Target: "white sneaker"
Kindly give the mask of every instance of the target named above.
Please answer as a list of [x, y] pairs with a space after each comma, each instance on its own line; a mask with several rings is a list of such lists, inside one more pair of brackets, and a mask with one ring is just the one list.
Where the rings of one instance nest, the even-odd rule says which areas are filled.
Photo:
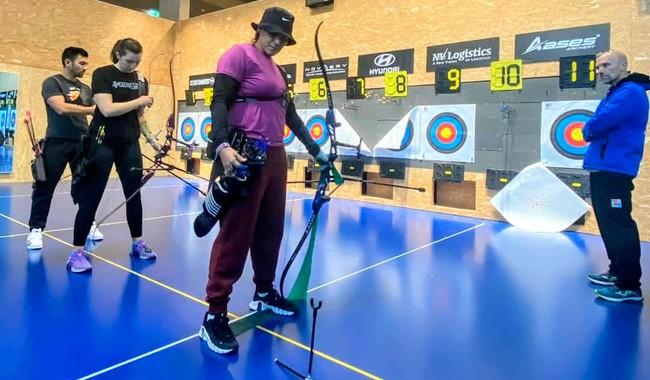
[[27, 249], [31, 250], [42, 249], [43, 247], [43, 242], [42, 229], [38, 228], [33, 228], [28, 235], [26, 243], [27, 245]]
[[94, 241], [102, 240], [104, 239], [104, 235], [103, 234], [96, 225], [94, 221], [89, 232], [87, 238]]

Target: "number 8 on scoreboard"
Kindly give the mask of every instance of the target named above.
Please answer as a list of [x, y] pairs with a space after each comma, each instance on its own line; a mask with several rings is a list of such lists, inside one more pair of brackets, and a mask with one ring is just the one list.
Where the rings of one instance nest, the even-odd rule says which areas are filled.
[[408, 71], [399, 71], [397, 72], [388, 72], [384, 75], [385, 93], [385, 97], [406, 97], [408, 94]]

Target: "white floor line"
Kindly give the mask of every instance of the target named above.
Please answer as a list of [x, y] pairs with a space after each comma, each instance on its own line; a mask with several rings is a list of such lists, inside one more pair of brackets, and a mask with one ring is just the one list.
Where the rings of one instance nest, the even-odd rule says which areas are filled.
[[485, 225], [485, 223], [483, 222], [479, 224], [458, 232], [426, 244], [416, 248], [392, 257], [357, 271], [350, 273], [346, 275], [310, 289], [308, 292], [309, 293], [349, 278], [380, 266], [425, 248], [460, 235]]
[[112, 366], [93, 373], [83, 377], [79, 378], [79, 380], [84, 380], [92, 378], [113, 370], [157, 353], [185, 342], [194, 338], [198, 337], [198, 333], [189, 336], [181, 339], [164, 346], [135, 357], [119, 363]]
[[[100, 375], [110, 371], [134, 362], [175, 346], [179, 344], [183, 343], [196, 337], [198, 337], [198, 333], [197, 333], [184, 338], [148, 352], [124, 361], [114, 365], [88, 375], [78, 379], [81, 380], [86, 380]], [[233, 324], [234, 322], [238, 322], [248, 317], [257, 313], [257, 311], [252, 311], [248, 313], [230, 321], [229, 320], [229, 324]]]
[[[143, 218], [143, 221], [148, 221], [168, 218], [182, 216], [195, 215], [201, 213], [201, 211], [196, 211], [194, 212], [184, 213], [145, 218]], [[26, 233], [21, 233], [5, 235], [0, 235], [0, 239], [27, 236], [30, 232], [24, 232]], [[58, 232], [74, 230], [72, 226], [67, 228], [63, 228], [50, 230], [46, 230], [45, 232]], [[121, 221], [117, 222], [103, 223], [100, 227], [122, 224], [127, 223], [127, 221]], [[292, 199], [288, 199], [287, 202], [299, 201], [306, 200], [312, 198], [296, 198]]]
[[[182, 184], [176, 185], [156, 185], [144, 186], [143, 191], [147, 189], [173, 188], [181, 187], [185, 187], [188, 185]], [[30, 193], [28, 194], [6, 195], [0, 195], [0, 199], [5, 198], [15, 198], [30, 197], [33, 195]], [[119, 185], [118, 187], [112, 187], [105, 190], [105, 192], [122, 191], [122, 189]], [[70, 194], [69, 190], [64, 192], [56, 192], [52, 195], [63, 195]]]
[[[195, 212], [183, 213], [177, 214], [165, 215], [153, 217], [143, 218], [143, 221], [149, 221], [177, 217], [182, 216], [195, 215], [200, 213], [202, 211], [197, 211]], [[30, 233], [26, 232], [26, 233], [13, 234], [9, 235], [0, 235], [0, 239], [7, 238], [17, 237], [22, 236], [26, 236]], [[49, 233], [56, 232], [69, 231], [74, 229], [72, 226], [67, 228], [63, 228], [48, 230], [44, 231]], [[116, 222], [105, 223], [100, 226], [101, 227], [116, 225], [123, 224], [127, 223], [127, 221], [120, 221]]]

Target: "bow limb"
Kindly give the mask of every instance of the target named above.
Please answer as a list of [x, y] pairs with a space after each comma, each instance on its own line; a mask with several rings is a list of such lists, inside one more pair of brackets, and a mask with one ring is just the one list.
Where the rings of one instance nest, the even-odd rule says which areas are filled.
[[173, 71], [173, 63], [175, 56], [179, 54], [178, 51], [171, 56], [169, 63], [169, 72], [171, 80], [172, 89], [173, 109], [172, 113], [167, 121], [166, 128], [166, 137], [164, 143], [154, 157], [153, 163], [149, 168], [145, 169], [134, 167], [129, 170], [143, 170], [143, 174], [140, 186], [123, 201], [110, 211], [96, 223], [97, 227], [101, 226], [107, 219], [125, 205], [138, 194], [139, 194], [148, 181], [154, 176], [156, 171], [160, 168], [163, 163], [162, 159], [167, 155], [170, 149], [173, 138], [175, 115], [175, 108], [176, 102], [174, 88]]
[[283, 270], [280, 282], [280, 292], [284, 298], [284, 284], [288, 273], [308, 236], [310, 237], [308, 249], [305, 255], [305, 259], [299, 273], [295, 283], [288, 297], [290, 299], [305, 299], [307, 291], [311, 269], [311, 260], [316, 238], [317, 224], [319, 213], [323, 205], [329, 201], [330, 197], [326, 195], [327, 187], [329, 183], [334, 182], [338, 186], [342, 185], [344, 180], [334, 165], [337, 155], [336, 127], [339, 125], [336, 121], [334, 110], [333, 98], [331, 93], [331, 89], [324, 61], [320, 49], [318, 39], [320, 28], [324, 22], [320, 22], [316, 30], [314, 41], [317, 55], [325, 84], [328, 105], [328, 109], [326, 115], [326, 122], [329, 134], [330, 144], [329, 161], [327, 165], [322, 165], [317, 189], [312, 202], [312, 214], [297, 246], [292, 253]]

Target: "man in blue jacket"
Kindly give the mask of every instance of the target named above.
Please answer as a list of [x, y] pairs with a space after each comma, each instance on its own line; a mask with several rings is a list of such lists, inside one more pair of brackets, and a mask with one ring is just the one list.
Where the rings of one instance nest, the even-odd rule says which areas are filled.
[[584, 158], [583, 167], [590, 172], [591, 194], [592, 204], [601, 235], [610, 261], [609, 269], [606, 273], [589, 275], [588, 279], [595, 284], [607, 286], [596, 290], [596, 295], [603, 299], [615, 302], [630, 301], [641, 302], [643, 299], [640, 287], [641, 270], [640, 261], [640, 240], [637, 226], [632, 217], [632, 200], [633, 180], [637, 175], [643, 154], [649, 107], [646, 91], [650, 90], [650, 78], [646, 75], [627, 72], [627, 57], [620, 52], [612, 50], [599, 55], [596, 60], [596, 70], [601, 81], [611, 86], [607, 94], [583, 129], [584, 140], [590, 143]]

